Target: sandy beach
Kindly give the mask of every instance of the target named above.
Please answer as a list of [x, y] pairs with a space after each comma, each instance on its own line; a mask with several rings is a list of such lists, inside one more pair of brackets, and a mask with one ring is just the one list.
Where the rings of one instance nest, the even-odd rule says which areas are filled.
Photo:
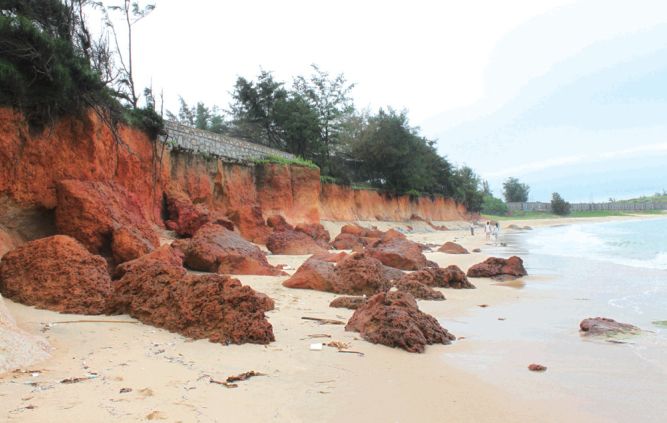
[[[287, 277], [239, 276], [240, 281], [275, 299], [276, 309], [267, 313], [277, 340], [267, 346], [250, 344], [224, 346], [203, 340], [193, 341], [171, 332], [141, 324], [127, 316], [86, 316], [61, 314], [29, 307], [4, 299], [7, 307], [21, 329], [45, 337], [52, 346], [51, 357], [28, 368], [0, 375], [0, 415], [4, 421], [36, 422], [49, 421], [132, 421], [153, 420], [175, 422], [247, 421], [251, 422], [372, 421], [415, 422], [455, 421], [459, 422], [612, 421], [552, 381], [550, 373], [529, 373], [527, 366], [544, 358], [544, 354], [518, 354], [511, 368], [498, 368], [491, 362], [482, 372], [491, 376], [482, 377], [464, 364], [467, 353], [479, 353], [501, 341], [491, 335], [501, 324], [506, 331], [513, 320], [496, 312], [496, 307], [535, 301], [549, 292], [517, 289], [527, 284], [548, 284], [548, 276], [533, 274], [518, 281], [501, 283], [488, 279], [473, 279], [476, 290], [441, 289], [447, 301], [419, 301], [420, 309], [435, 316], [460, 339], [449, 345], [428, 346], [424, 354], [413, 354], [364, 341], [355, 332], [345, 332], [344, 325], [322, 324], [301, 317], [325, 318], [347, 322], [353, 311], [327, 307], [336, 294], [315, 291], [289, 289], [280, 285]], [[431, 245], [453, 240], [468, 249], [480, 248], [482, 252], [459, 256], [430, 251], [425, 256], [442, 266], [456, 264], [464, 270], [486, 258], [491, 248], [481, 229], [472, 237], [465, 222], [433, 222], [448, 225], [448, 231], [435, 231], [422, 222], [414, 222], [407, 238]], [[270, 264], [285, 264], [290, 275], [308, 256], [269, 255]], [[573, 223], [574, 219], [502, 221], [503, 233], [509, 224], [540, 226]], [[248, 371], [262, 372], [230, 389], [214, 382]], [[310, 350], [311, 343], [346, 342], [355, 353], [340, 353], [336, 348], [324, 346], [322, 350]], [[380, 229], [406, 225], [387, 222], [359, 222], [367, 226], [374, 224]], [[322, 222], [334, 236], [345, 222]], [[482, 318], [485, 324], [466, 324]], [[488, 382], [505, 378], [507, 384]], [[575, 361], [564, 364], [576, 368]], [[69, 378], [75, 383], [61, 383]]]

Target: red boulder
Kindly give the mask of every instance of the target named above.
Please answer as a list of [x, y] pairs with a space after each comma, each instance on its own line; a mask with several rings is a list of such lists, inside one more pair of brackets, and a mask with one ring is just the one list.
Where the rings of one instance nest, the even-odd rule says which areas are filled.
[[438, 267], [435, 263], [429, 261], [423, 254], [419, 244], [405, 239], [396, 238], [379, 242], [372, 246], [367, 247], [368, 254], [379, 260], [384, 264], [388, 266], [404, 270], [417, 270], [429, 266]]
[[184, 262], [186, 266], [194, 270], [231, 274], [278, 275], [285, 275], [281, 270], [269, 264], [264, 254], [258, 247], [247, 241], [237, 234], [220, 225], [214, 224], [206, 224], [200, 228], [188, 243], [182, 243], [178, 246], [183, 249], [185, 257]]
[[230, 230], [233, 230], [233, 223], [217, 213], [209, 211], [205, 205], [201, 204], [194, 204], [188, 195], [177, 189], [169, 187], [165, 192], [164, 196], [167, 208], [168, 219], [165, 223], [168, 228], [175, 231], [177, 235], [182, 236], [189, 237], [193, 236], [200, 227], [207, 223], [216, 223], [225, 227]]
[[407, 293], [399, 292], [377, 293], [356, 310], [346, 325], [346, 330], [359, 332], [364, 339], [373, 343], [378, 343], [392, 347], [402, 348], [409, 352], [423, 352], [427, 344], [449, 344], [456, 338], [440, 325], [435, 318], [420, 311], [413, 296]]
[[111, 289], [111, 283], [106, 262], [102, 257], [91, 254], [82, 244], [68, 236], [58, 235], [29, 242], [4, 255], [0, 264], [0, 293], [10, 299], [28, 305], [60, 312], [82, 314], [100, 314], [104, 312]]
[[513, 256], [507, 259], [492, 257], [488, 258], [484, 262], [476, 264], [469, 268], [467, 274], [468, 277], [489, 277], [493, 278], [498, 277], [521, 277], [527, 275], [522, 259], [516, 256]]
[[358, 308], [368, 300], [364, 297], [360, 296], [343, 296], [336, 298], [330, 302], [329, 306], [333, 308], [345, 308], [354, 310]]
[[303, 289], [310, 289], [322, 291], [332, 292], [333, 287], [331, 281], [335, 279], [335, 274], [334, 272], [335, 266], [334, 262], [327, 261], [326, 257], [316, 256], [312, 256], [304, 262], [290, 278], [283, 282], [283, 286], [290, 288]]
[[403, 292], [410, 293], [414, 298], [424, 300], [445, 300], [445, 296], [440, 292], [435, 290], [429, 286], [407, 276], [400, 280], [395, 285], [399, 292]]
[[294, 227], [287, 222], [283, 216], [279, 215], [271, 215], [267, 220], [267, 225], [275, 231], [294, 230]]
[[621, 334], [636, 334], [640, 332], [640, 328], [630, 324], [622, 323], [616, 321], [612, 319], [600, 317], [590, 318], [585, 319], [580, 322], [580, 330], [583, 335], [596, 335], [613, 336]]
[[281, 231], [274, 231], [267, 239], [266, 246], [272, 253], [277, 254], [295, 255], [316, 254], [320, 254], [326, 252], [327, 250], [317, 243], [313, 238], [302, 232], [293, 230], [286, 229]]
[[243, 237], [244, 238], [252, 242], [265, 245], [271, 232], [270, 228], [265, 223], [262, 214], [262, 209], [258, 206], [246, 206], [234, 210], [230, 210], [227, 214], [227, 218], [236, 226]]
[[468, 250], [456, 243], [452, 242], [447, 242], [441, 246], [438, 250], [439, 252], [443, 252], [449, 254], [469, 254]]

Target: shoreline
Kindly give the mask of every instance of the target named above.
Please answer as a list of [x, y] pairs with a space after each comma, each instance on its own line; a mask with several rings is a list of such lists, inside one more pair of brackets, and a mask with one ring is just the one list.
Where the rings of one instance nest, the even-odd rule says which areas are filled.
[[[181, 421], [218, 421], [234, 419], [245, 421], [378, 421], [441, 421], [445, 417], [458, 421], [606, 421], [598, 415], [583, 409], [576, 398], [561, 393], [553, 400], [536, 394], [520, 398], [511, 390], [493, 384], [457, 363], [473, 351], [479, 351], [483, 335], [466, 328], [466, 322], [481, 314], [488, 314], [496, 325], [503, 323], [493, 314], [497, 308], [542, 299], [543, 293], [519, 289], [487, 279], [473, 279], [476, 290], [441, 289], [447, 301], [419, 301], [420, 309], [438, 318], [444, 326], [459, 325], [454, 334], [462, 338], [449, 345], [428, 346], [424, 354], [413, 354], [360, 340], [357, 333], [345, 332], [343, 326], [323, 325], [300, 319], [306, 316], [346, 321], [352, 314], [352, 310], [328, 308], [328, 303], [337, 295], [317, 291], [288, 289], [281, 286], [284, 277], [238, 276], [239, 280], [275, 299], [276, 310], [266, 313], [276, 333], [276, 341], [266, 346], [249, 344], [223, 346], [203, 340], [192, 341], [174, 333], [137, 323], [127, 316], [95, 316], [110, 323], [80, 323], [51, 325], [45, 332], [43, 323], [73, 320], [86, 320], [85, 316], [65, 315], [4, 301], [21, 328], [48, 338], [54, 350], [51, 358], [30, 368], [33, 372], [0, 374], [0, 413], [10, 421], [76, 420], [99, 416], [101, 421], [154, 420]], [[425, 222], [411, 222], [417, 231], [407, 234], [414, 241], [441, 244], [452, 239], [470, 250], [481, 247], [482, 252], [465, 255], [426, 253], [427, 257], [441, 265], [456, 264], [463, 269], [486, 258], [488, 249], [482, 232], [471, 237], [464, 222], [442, 222], [455, 230], [426, 232]], [[238, 388], [230, 389], [208, 382], [251, 370], [267, 374], [240, 383]], [[349, 342], [352, 349], [365, 355], [338, 353], [335, 348], [326, 347], [321, 351], [310, 351], [309, 344], [329, 340]], [[307, 256], [272, 256], [267, 257], [272, 264], [286, 264], [295, 270]], [[528, 384], [545, 376], [528, 372], [528, 361], [515, 371], [521, 372], [521, 384]], [[543, 219], [538, 226], [532, 219], [525, 224], [537, 227], [563, 223], [561, 219]], [[381, 228], [406, 225], [398, 222], [359, 222], [363, 225], [374, 224]], [[586, 222], [616, 220], [607, 218], [574, 218], [575, 222]], [[74, 377], [85, 377], [80, 383], [62, 384], [58, 381]], [[322, 222], [333, 235], [339, 233], [331, 227], [346, 222]], [[540, 275], [530, 275], [525, 283], [542, 283]], [[511, 232], [503, 227], [516, 222], [502, 221], [503, 233]], [[324, 334], [331, 338], [309, 337]], [[495, 372], [490, 362], [489, 372]]]

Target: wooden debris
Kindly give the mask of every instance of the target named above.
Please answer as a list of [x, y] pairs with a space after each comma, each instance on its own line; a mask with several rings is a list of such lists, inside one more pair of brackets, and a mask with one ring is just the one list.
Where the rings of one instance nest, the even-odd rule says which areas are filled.
[[132, 389], [130, 388], [121, 388], [119, 392], [121, 394], [132, 392]]
[[543, 365], [533, 363], [528, 366], [528, 368], [530, 371], [539, 372], [543, 372], [547, 370], [547, 367]]
[[59, 382], [62, 384], [70, 384], [77, 383], [90, 379], [89, 377], [77, 377], [75, 378], [70, 378], [64, 379]]
[[306, 320], [310, 320], [319, 322], [321, 324], [345, 325], [345, 322], [338, 320], [320, 318], [303, 316], [302, 315], [301, 319]]
[[230, 383], [238, 381], [243, 381], [255, 376], [266, 376], [263, 373], [254, 371], [248, 371], [250, 372], [245, 372], [241, 374], [227, 377], [226, 382]]
[[350, 347], [349, 343], [347, 343], [340, 341], [331, 341], [327, 343], [324, 345], [331, 347], [337, 348], [339, 350], [347, 349]]
[[220, 381], [210, 378], [209, 382], [212, 383], [222, 385], [228, 388], [237, 388], [238, 386], [238, 384], [225, 382], [226, 381]]
[[339, 353], [347, 353], [356, 354], [360, 356], [364, 356], [366, 355], [362, 352], [349, 350], [338, 350]]

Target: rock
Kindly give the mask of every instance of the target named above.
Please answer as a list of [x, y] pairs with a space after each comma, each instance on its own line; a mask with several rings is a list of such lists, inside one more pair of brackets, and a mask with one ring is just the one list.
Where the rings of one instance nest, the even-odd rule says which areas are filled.
[[410, 278], [407, 276], [400, 280], [395, 285], [398, 291], [409, 293], [416, 299], [429, 300], [445, 300], [445, 296], [440, 292], [435, 290], [429, 286], [420, 282]]
[[543, 365], [533, 363], [528, 366], [528, 368], [530, 371], [539, 372], [543, 372], [547, 370], [547, 367]]
[[384, 267], [381, 262], [363, 253], [357, 253], [346, 256], [335, 265], [334, 273], [334, 277], [331, 281], [332, 288], [332, 292], [344, 294], [357, 295], [371, 295], [389, 290], [391, 286], [390, 281], [386, 279]]
[[262, 209], [258, 206], [247, 206], [228, 211], [227, 218], [234, 223], [243, 237], [244, 238], [252, 242], [265, 245], [271, 232], [269, 227], [264, 222], [262, 215]]
[[321, 246], [312, 238], [303, 232], [288, 229], [280, 231], [274, 231], [268, 238], [266, 244], [267, 248], [274, 254], [298, 255], [313, 254], [320, 254], [326, 252], [327, 250]]
[[387, 241], [381, 241], [373, 246], [366, 249], [369, 255], [379, 260], [385, 265], [399, 269], [406, 270], [417, 270], [429, 266], [437, 266], [436, 264], [427, 260], [418, 244], [406, 239], [395, 238]]
[[341, 233], [336, 237], [332, 243], [332, 248], [339, 250], [352, 250], [356, 247], [365, 247], [366, 243], [363, 239], [358, 236], [352, 234], [346, 233]]
[[188, 195], [181, 191], [173, 187], [168, 187], [165, 191], [164, 196], [167, 208], [168, 218], [166, 225], [169, 229], [174, 230], [178, 236], [182, 236], [189, 237], [193, 236], [200, 227], [207, 223], [216, 223], [230, 230], [234, 229], [233, 223], [222, 216], [215, 213], [210, 212], [207, 207], [202, 204], [194, 204]]
[[341, 229], [341, 234], [348, 234], [359, 237], [364, 236], [366, 235], [364, 235], [367, 231], [367, 229], [355, 224], [346, 224], [348, 225], [344, 225]]
[[267, 220], [267, 225], [275, 231], [294, 230], [294, 227], [285, 220], [283, 216], [279, 215], [271, 215]]
[[607, 336], [612, 336], [622, 334], [636, 334], [640, 332], [640, 328], [630, 324], [621, 323], [609, 318], [598, 317], [594, 318], [589, 318], [585, 319], [580, 322], [580, 330], [583, 335], [589, 335], [598, 336], [602, 335]]
[[476, 248], [472, 250], [472, 252], [479, 253], [482, 251], [480, 248]]
[[427, 286], [432, 286], [445, 288], [464, 289], [473, 289], [476, 287], [469, 282], [465, 274], [461, 269], [454, 265], [451, 265], [446, 268], [436, 268], [430, 267], [426, 268], [406, 274], [402, 279], [412, 281], [418, 282]]
[[185, 255], [184, 264], [191, 269], [208, 272], [245, 275], [249, 274], [260, 275], [286, 275], [283, 271], [269, 264], [264, 254], [258, 247], [247, 241], [237, 234], [220, 225], [210, 223], [201, 227], [187, 244], [182, 246]]
[[427, 344], [449, 344], [456, 338], [440, 325], [435, 318], [420, 311], [413, 296], [403, 292], [389, 292], [376, 294], [356, 310], [346, 325], [346, 330], [359, 332], [364, 340], [374, 343], [378, 343], [392, 347], [402, 348], [409, 352], [423, 352]]
[[48, 358], [50, 349], [46, 340], [41, 337], [34, 336], [20, 329], [6, 308], [1, 295], [0, 297], [0, 374], [16, 369], [22, 368], [26, 368], [37, 362], [44, 360]]
[[331, 257], [339, 257], [331, 254], [310, 257], [297, 271], [293, 276], [284, 282], [283, 286], [290, 288], [312, 289], [342, 294], [359, 295], [370, 295], [388, 290], [391, 286], [391, 282], [385, 275], [387, 274], [383, 265], [377, 260], [370, 257], [363, 253], [356, 253], [344, 257], [335, 263], [326, 260]]
[[264, 312], [273, 307], [273, 301], [264, 295], [256, 292], [248, 286], [244, 286], [236, 279], [221, 275], [189, 275], [184, 268], [160, 261], [151, 261], [142, 266], [129, 269], [114, 286], [114, 298], [110, 308], [111, 313], [126, 313], [144, 323], [169, 330], [194, 339], [208, 338], [212, 342], [227, 344], [256, 343], [264, 345], [275, 340], [271, 325], [266, 319]]
[[389, 280], [390, 282], [395, 281], [397, 281], [403, 277], [406, 273], [399, 269], [383, 265], [383, 272], [385, 279]]
[[325, 249], [329, 250], [330, 235], [328, 231], [321, 224], [309, 223], [304, 223], [296, 225], [295, 231], [296, 230], [304, 233], [313, 239], [321, 246]]
[[495, 277], [503, 275], [518, 277], [527, 275], [522, 259], [516, 256], [513, 256], [507, 259], [492, 257], [488, 258], [484, 262], [476, 264], [469, 268], [467, 274], [468, 277]]
[[104, 312], [107, 300], [111, 292], [111, 280], [107, 270], [107, 263], [102, 257], [91, 254], [81, 243], [68, 236], [58, 235], [29, 242], [6, 254], [0, 262], [0, 292], [9, 299], [28, 305], [64, 313], [87, 314], [100, 314]]
[[456, 243], [452, 242], [447, 242], [441, 246], [437, 251], [445, 253], [450, 254], [469, 254], [468, 250]]
[[162, 262], [169, 265], [179, 267], [183, 266], [184, 255], [182, 250], [175, 248], [170, 245], [164, 245], [150, 253], [133, 260], [122, 263], [115, 268], [113, 275], [114, 279], [120, 279], [123, 275], [129, 271], [134, 271], [139, 268], [155, 261]]
[[389, 241], [393, 239], [405, 239], [405, 235], [394, 229], [390, 229], [384, 233], [376, 228], [365, 228], [355, 224], [350, 225], [346, 225], [341, 228], [341, 232], [334, 240], [331, 245], [336, 249], [348, 249], [356, 251], [362, 251], [364, 246], [374, 245], [380, 241]]
[[362, 296], [341, 296], [343, 297], [338, 297], [333, 300], [329, 305], [330, 307], [337, 308], [345, 308], [354, 310], [364, 304], [368, 300]]
[[[110, 182], [64, 180], [57, 183], [57, 204], [55, 216], [56, 226], [59, 233], [75, 238], [93, 253], [114, 257], [118, 259], [135, 258], [135, 255], [144, 250], [150, 251], [159, 245], [159, 238], [146, 218], [137, 199], [120, 185]], [[114, 244], [113, 238], [116, 231], [119, 238]], [[114, 246], [119, 249], [114, 251]]]

